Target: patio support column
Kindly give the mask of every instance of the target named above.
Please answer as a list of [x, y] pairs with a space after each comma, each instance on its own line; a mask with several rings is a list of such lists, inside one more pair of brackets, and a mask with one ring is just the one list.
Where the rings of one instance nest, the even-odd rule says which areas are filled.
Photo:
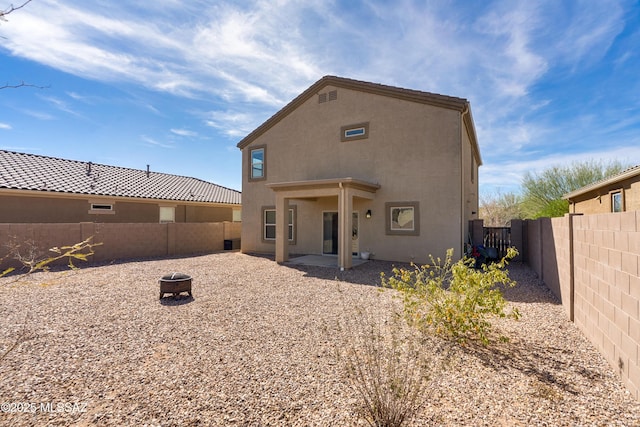
[[289, 224], [289, 199], [285, 197], [280, 193], [276, 193], [276, 238], [275, 242], [276, 250], [275, 256], [276, 256], [275, 262], [282, 263], [288, 261], [289, 257], [289, 243], [288, 234]]
[[338, 235], [338, 264], [341, 269], [350, 269], [352, 266], [352, 233], [353, 221], [352, 217], [353, 205], [353, 195], [351, 189], [341, 183], [340, 186], [338, 201], [338, 220], [339, 224]]

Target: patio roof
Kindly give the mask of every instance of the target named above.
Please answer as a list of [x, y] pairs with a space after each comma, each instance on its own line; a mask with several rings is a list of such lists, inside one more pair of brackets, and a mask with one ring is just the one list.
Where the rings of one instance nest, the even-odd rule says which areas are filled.
[[338, 196], [342, 188], [350, 188], [354, 196], [370, 199], [373, 199], [375, 193], [380, 187], [380, 185], [348, 177], [344, 178], [298, 181], [265, 184], [266, 186], [276, 192], [282, 194], [286, 193], [286, 197], [292, 199], [309, 198], [313, 198], [329, 196]]
[[338, 266], [342, 269], [352, 268], [353, 263], [350, 246], [351, 242], [353, 198], [374, 199], [376, 191], [381, 187], [377, 184], [348, 177], [341, 178], [301, 181], [274, 183], [265, 185], [276, 193], [276, 236], [275, 240], [276, 252], [276, 262], [283, 263], [289, 259], [288, 237], [288, 212], [290, 199], [314, 199], [320, 197], [337, 197], [338, 205]]

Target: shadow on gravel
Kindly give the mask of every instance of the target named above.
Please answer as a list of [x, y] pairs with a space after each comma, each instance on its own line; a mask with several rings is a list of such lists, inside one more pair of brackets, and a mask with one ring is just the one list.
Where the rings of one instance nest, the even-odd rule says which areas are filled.
[[548, 303], [558, 305], [561, 303], [550, 290], [527, 265], [519, 262], [513, 262], [507, 266], [510, 278], [516, 281], [517, 285], [512, 288], [501, 289], [506, 300], [511, 302], [534, 303]]
[[[565, 373], [572, 372], [595, 382], [603, 378], [602, 374], [596, 370], [573, 365], [573, 353], [571, 349], [543, 346], [537, 343], [528, 341], [519, 342], [495, 343], [485, 347], [478, 344], [460, 347], [461, 351], [476, 358], [484, 365], [498, 372], [512, 369], [520, 371], [527, 376], [532, 377], [545, 386], [575, 395], [579, 394]], [[539, 387], [539, 392], [545, 388]], [[564, 381], [560, 376], [565, 377]]]
[[164, 297], [160, 299], [160, 304], [166, 306], [178, 306], [187, 304], [196, 300], [192, 296], [188, 295], [179, 295], [175, 296]]
[[294, 269], [303, 272], [306, 277], [312, 277], [327, 280], [336, 280], [349, 283], [370, 286], [381, 287], [381, 280], [380, 273], [383, 271], [388, 278], [392, 275], [392, 268], [401, 264], [375, 260], [371, 260], [366, 263], [348, 270], [342, 271], [336, 267], [289, 265], [285, 267]]
[[[408, 266], [409, 264], [398, 263], [376, 260], [370, 260], [366, 263], [352, 268], [348, 270], [342, 271], [337, 267], [329, 266], [319, 266], [287, 264], [282, 267], [297, 270], [303, 273], [305, 277], [311, 277], [326, 280], [333, 280], [355, 284], [380, 287], [381, 283], [380, 273], [383, 272], [388, 276], [392, 275], [392, 269], [396, 266]], [[250, 256], [274, 260], [274, 256], [269, 254], [245, 254]], [[290, 259], [301, 255], [291, 254]]]

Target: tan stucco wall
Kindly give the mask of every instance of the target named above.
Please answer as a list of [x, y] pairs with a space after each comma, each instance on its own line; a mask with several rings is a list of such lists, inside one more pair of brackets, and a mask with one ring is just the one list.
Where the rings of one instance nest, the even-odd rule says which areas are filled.
[[[232, 208], [199, 206], [188, 206], [169, 202], [165, 203], [153, 202], [144, 203], [96, 198], [86, 198], [37, 197], [0, 195], [0, 223], [64, 223], [87, 222], [116, 223], [159, 223], [159, 206], [175, 206], [175, 222], [212, 222], [233, 221]], [[90, 202], [113, 203], [115, 214], [89, 214]]]
[[[477, 205], [477, 195], [462, 197], [462, 189], [477, 188], [477, 170], [474, 183], [470, 182], [470, 161], [462, 158], [471, 155], [470, 148], [463, 153], [462, 134], [461, 112], [342, 88], [337, 88], [338, 100], [319, 103], [315, 95], [243, 149], [243, 212], [242, 249], [246, 252], [273, 252], [274, 244], [262, 242], [261, 207], [275, 204], [275, 193], [264, 185], [270, 183], [350, 177], [380, 185], [374, 200], [354, 199], [354, 209], [360, 213], [360, 248], [368, 250], [378, 259], [426, 262], [429, 254], [442, 257], [447, 248], [453, 247], [458, 255], [462, 249], [469, 212]], [[290, 253], [322, 253], [322, 210], [337, 210], [337, 197], [309, 201], [291, 200], [297, 207], [298, 242], [290, 247]], [[385, 202], [418, 201], [420, 211], [420, 236], [391, 236], [385, 234]], [[249, 154], [251, 147], [266, 145], [266, 180], [252, 182], [248, 180]], [[341, 143], [341, 126], [369, 122], [369, 138]], [[461, 207], [469, 199], [469, 207], [463, 214]], [[366, 220], [365, 211], [372, 210], [372, 218]], [[322, 92], [337, 89], [327, 86]]]
[[617, 191], [623, 191], [624, 211], [635, 211], [640, 210], [640, 175], [632, 178], [609, 185], [600, 188], [578, 196], [571, 200], [570, 213], [577, 213], [590, 214], [611, 213], [611, 193]]

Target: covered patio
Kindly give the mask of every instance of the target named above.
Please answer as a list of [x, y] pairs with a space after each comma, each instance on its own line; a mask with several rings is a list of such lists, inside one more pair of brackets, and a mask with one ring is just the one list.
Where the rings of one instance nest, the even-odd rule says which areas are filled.
[[352, 214], [354, 197], [371, 200], [375, 198], [375, 194], [381, 185], [348, 177], [343, 178], [275, 183], [265, 185], [276, 193], [276, 221], [275, 258], [276, 262], [281, 263], [288, 261], [289, 257], [288, 230], [288, 221], [289, 201], [294, 199], [311, 200], [323, 197], [337, 197], [338, 203], [338, 251], [337, 264], [340, 269], [350, 269], [353, 265], [351, 245], [351, 232], [353, 224]]

